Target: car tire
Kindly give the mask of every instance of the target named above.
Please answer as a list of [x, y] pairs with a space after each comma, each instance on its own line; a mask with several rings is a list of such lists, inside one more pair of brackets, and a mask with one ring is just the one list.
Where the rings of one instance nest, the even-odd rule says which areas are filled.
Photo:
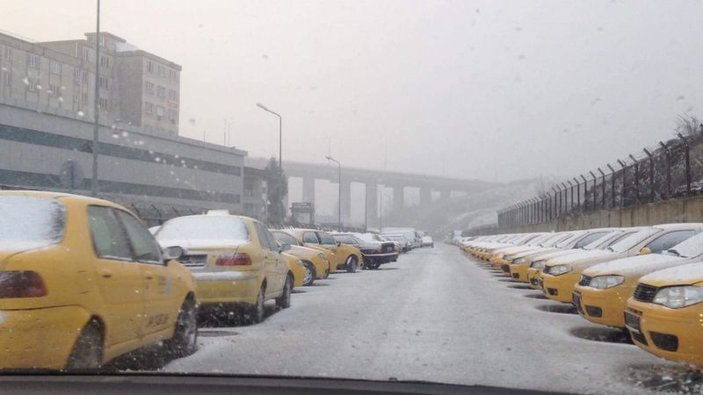
[[372, 260], [370, 260], [366, 266], [367, 267], [371, 270], [375, 270], [379, 268], [380, 267], [380, 263], [376, 262]]
[[165, 343], [167, 352], [169, 356], [178, 358], [187, 356], [193, 354], [197, 349], [198, 328], [197, 321], [197, 307], [195, 301], [189, 297], [184, 302], [179, 312], [176, 324], [176, 328], [173, 337]]
[[352, 255], [351, 255], [347, 258], [346, 263], [346, 270], [348, 273], [352, 273], [356, 272], [358, 266], [357, 265], [357, 260], [356, 256]]
[[265, 285], [262, 285], [257, 296], [256, 303], [246, 310], [246, 316], [244, 320], [247, 324], [251, 325], [259, 323], [263, 320], [264, 312], [265, 290]]
[[275, 299], [276, 305], [280, 308], [285, 309], [290, 307], [291, 303], [291, 299], [292, 287], [293, 281], [291, 275], [287, 275], [283, 290], [283, 294], [279, 297]]
[[308, 286], [312, 285], [316, 277], [316, 271], [314, 266], [311, 262], [307, 261], [304, 261], [305, 272], [305, 276], [303, 282], [303, 286]]
[[102, 332], [96, 322], [92, 321], [81, 330], [81, 331], [73, 347], [66, 364], [66, 370], [89, 371], [99, 370], [102, 364], [103, 352], [103, 337]]

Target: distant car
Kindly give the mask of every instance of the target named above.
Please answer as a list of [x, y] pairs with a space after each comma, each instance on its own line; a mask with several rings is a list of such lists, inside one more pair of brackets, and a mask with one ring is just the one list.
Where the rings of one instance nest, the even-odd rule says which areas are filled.
[[[195, 285], [188, 270], [165, 254], [140, 220], [121, 206], [104, 200], [60, 193], [2, 191], [0, 195], [0, 253], [3, 269], [0, 273], [0, 345], [5, 357], [0, 359], [0, 369], [96, 369], [118, 356], [144, 346], [156, 345], [164, 341], [169, 351], [180, 356], [193, 353], [197, 348], [197, 338]], [[180, 249], [171, 249], [176, 256]]]
[[433, 239], [432, 237], [428, 235], [425, 235], [421, 237], [422, 243], [422, 247], [432, 247], [433, 249], [434, 245]]
[[284, 229], [282, 231], [292, 236], [306, 247], [326, 248], [334, 253], [336, 264], [333, 270], [341, 269], [351, 273], [356, 272], [357, 269], [363, 265], [363, 258], [360, 250], [352, 245], [337, 242], [329, 233], [320, 230], [310, 229]]
[[366, 240], [354, 234], [348, 233], [336, 233], [331, 235], [339, 242], [352, 245], [359, 249], [363, 256], [364, 264], [364, 268], [371, 269], [376, 269], [381, 265], [387, 263], [392, 262], [397, 260], [398, 254], [395, 250], [395, 245], [391, 242], [382, 242], [371, 240]]
[[412, 248], [412, 242], [407, 239], [404, 235], [400, 234], [383, 234], [382, 236], [388, 239], [398, 243], [401, 247], [401, 252], [405, 253], [406, 252], [410, 251]]
[[196, 295], [202, 309], [240, 318], [246, 323], [253, 324], [263, 320], [265, 300], [275, 299], [276, 305], [282, 308], [290, 307], [290, 297], [294, 279], [286, 258], [281, 254], [286, 248], [280, 247], [275, 238], [262, 223], [252, 218], [214, 211], [204, 215], [193, 215], [174, 218], [164, 223], [155, 236], [163, 247], [180, 246], [187, 252], [179, 259], [192, 273], [196, 281]]
[[315, 279], [324, 279], [328, 277], [332, 265], [335, 264], [334, 258], [334, 254], [321, 248], [305, 247], [292, 236], [282, 231], [276, 230], [270, 230], [279, 243], [289, 245], [291, 249], [286, 252], [300, 259], [303, 263], [305, 272], [304, 276], [303, 285], [307, 286], [312, 285]]

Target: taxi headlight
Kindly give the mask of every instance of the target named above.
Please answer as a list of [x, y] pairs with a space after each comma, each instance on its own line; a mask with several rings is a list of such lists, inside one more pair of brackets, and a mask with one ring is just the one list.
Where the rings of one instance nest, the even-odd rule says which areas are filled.
[[555, 265], [550, 267], [548, 274], [555, 276], [557, 276], [562, 275], [571, 271], [572, 269], [570, 265], [566, 264], [558, 264], [560, 265]]
[[653, 301], [654, 303], [663, 305], [673, 309], [685, 307], [703, 302], [703, 288], [695, 286], [677, 286], [673, 287], [664, 288], [658, 291]]
[[545, 264], [545, 260], [539, 260], [531, 263], [530, 266], [531, 268], [540, 269], [544, 269]]
[[523, 264], [527, 262], [527, 259], [523, 257], [515, 259], [511, 262], [514, 264]]
[[593, 288], [600, 289], [605, 289], [614, 287], [619, 285], [623, 283], [625, 279], [622, 275], [605, 275], [593, 277], [590, 281], [589, 286]]

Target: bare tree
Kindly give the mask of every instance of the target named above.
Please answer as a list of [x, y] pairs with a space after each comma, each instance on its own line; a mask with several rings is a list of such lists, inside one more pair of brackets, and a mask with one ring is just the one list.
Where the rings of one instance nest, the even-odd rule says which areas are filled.
[[703, 133], [703, 122], [694, 115], [686, 114], [682, 114], [677, 117], [676, 126], [674, 130], [675, 135], [680, 133], [684, 136], [691, 136], [691, 137], [699, 135]]

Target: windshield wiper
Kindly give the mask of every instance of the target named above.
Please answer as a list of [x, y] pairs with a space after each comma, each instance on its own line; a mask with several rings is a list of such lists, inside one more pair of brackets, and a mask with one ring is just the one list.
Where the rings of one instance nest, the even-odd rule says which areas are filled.
[[615, 251], [612, 246], [609, 246], [607, 249], [608, 251], [615, 252]]
[[677, 250], [673, 249], [668, 249], [667, 252], [675, 255], [676, 256], [680, 257], [681, 255]]

